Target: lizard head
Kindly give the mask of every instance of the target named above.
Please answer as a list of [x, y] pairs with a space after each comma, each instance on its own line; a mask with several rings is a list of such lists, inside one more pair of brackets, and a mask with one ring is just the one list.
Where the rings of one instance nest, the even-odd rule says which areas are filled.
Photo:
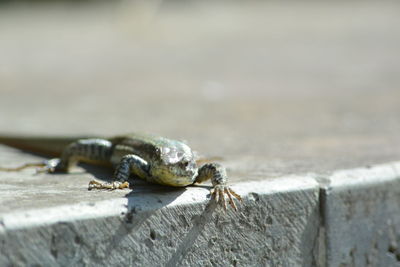
[[191, 149], [185, 144], [176, 140], [173, 144], [169, 143], [168, 146], [161, 146], [159, 149], [159, 160], [157, 168], [154, 169], [159, 171], [156, 173], [152, 173], [158, 176], [166, 182], [176, 183], [176, 186], [182, 185], [186, 185], [192, 183], [197, 175], [198, 168], [196, 164], [194, 155]]

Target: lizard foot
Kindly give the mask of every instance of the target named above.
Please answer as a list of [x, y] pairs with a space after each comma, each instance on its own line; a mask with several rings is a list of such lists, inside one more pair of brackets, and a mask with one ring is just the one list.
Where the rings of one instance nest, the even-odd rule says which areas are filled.
[[223, 207], [226, 212], [227, 208], [226, 201], [226, 196], [228, 196], [230, 206], [236, 211], [237, 211], [237, 207], [234, 201], [233, 197], [235, 197], [237, 200], [242, 201], [242, 199], [240, 195], [235, 192], [228, 186], [219, 184], [220, 185], [215, 185], [213, 189], [211, 191], [211, 195], [214, 200], [218, 203], [223, 206]]
[[96, 189], [100, 189], [113, 190], [120, 189], [129, 188], [129, 182], [121, 182], [115, 181], [110, 183], [106, 182], [101, 183], [94, 180], [90, 181], [88, 186], [88, 190]]
[[59, 168], [60, 164], [60, 159], [56, 158], [45, 161], [41, 166], [37, 165], [42, 168], [40, 168], [36, 169], [36, 173], [53, 173], [59, 172], [63, 171]]

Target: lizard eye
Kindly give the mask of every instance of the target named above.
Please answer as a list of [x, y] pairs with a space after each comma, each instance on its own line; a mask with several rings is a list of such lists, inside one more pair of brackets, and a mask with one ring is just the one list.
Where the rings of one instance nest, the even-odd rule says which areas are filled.
[[181, 163], [181, 166], [186, 169], [190, 166], [190, 162], [189, 161], [185, 161]]

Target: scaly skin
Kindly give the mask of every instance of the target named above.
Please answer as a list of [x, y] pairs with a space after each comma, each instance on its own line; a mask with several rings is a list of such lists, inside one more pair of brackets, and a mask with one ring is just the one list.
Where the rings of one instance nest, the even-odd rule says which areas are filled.
[[[80, 139], [68, 145], [63, 151], [59, 158], [48, 160], [40, 171], [52, 173], [57, 172], [68, 172], [70, 168], [79, 162], [84, 162], [94, 164], [109, 165], [115, 168], [115, 172], [113, 178], [113, 182], [109, 183], [92, 180], [89, 184], [89, 190], [94, 189], [106, 189], [111, 190], [129, 188], [129, 184], [128, 179], [131, 174], [150, 182], [169, 186], [182, 187], [196, 183], [200, 183], [210, 179], [213, 185], [212, 196], [216, 201], [226, 209], [226, 196], [232, 207], [236, 210], [236, 205], [233, 198], [241, 200], [240, 196], [227, 186], [227, 177], [225, 169], [219, 163], [208, 163], [199, 168], [196, 163], [194, 155], [191, 149], [185, 144], [178, 141], [150, 135], [130, 134], [107, 139], [93, 138]], [[2, 170], [18, 170], [22, 168], [4, 169]], [[30, 166], [33, 164], [28, 164], [25, 166]]]

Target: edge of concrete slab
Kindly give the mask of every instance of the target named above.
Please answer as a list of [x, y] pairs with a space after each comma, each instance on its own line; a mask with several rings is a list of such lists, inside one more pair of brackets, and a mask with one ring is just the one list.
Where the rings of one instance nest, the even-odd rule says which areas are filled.
[[[119, 216], [127, 213], [131, 210], [140, 211], [156, 210], [162, 208], [168, 208], [179, 205], [204, 205], [210, 201], [209, 196], [209, 190], [201, 187], [194, 186], [189, 188], [183, 192], [179, 192], [179, 196], [173, 193], [162, 194], [150, 193], [140, 193], [128, 197], [92, 202], [86, 202], [70, 205], [64, 205], [56, 207], [35, 209], [24, 211], [18, 211], [0, 214], [0, 231], [20, 229], [26, 227], [33, 227], [53, 224], [61, 221], [63, 222], [79, 220], [93, 219], [110, 216]], [[268, 181], [252, 181], [233, 185], [232, 188], [238, 193], [251, 201], [255, 201], [255, 194], [267, 195], [292, 191], [302, 189], [310, 189], [318, 186], [317, 182], [310, 176], [288, 176], [266, 180]]]
[[232, 187], [245, 198], [236, 213], [232, 208], [225, 213], [212, 201], [208, 201], [208, 188], [190, 188], [177, 196], [170, 193], [155, 197], [156, 194], [142, 194], [126, 198], [52, 208], [8, 213], [1, 216], [0, 249], [0, 265], [14, 264], [19, 265], [40, 263], [46, 265], [90, 264], [111, 265], [143, 265], [156, 263], [167, 266], [208, 265], [264, 265], [309, 265], [313, 263], [319, 224], [318, 184], [311, 176], [290, 176], [274, 179], [236, 184]]
[[393, 162], [366, 168], [361, 168], [350, 170], [338, 171], [332, 174], [321, 187], [322, 222], [325, 234], [326, 256], [327, 266], [399, 266], [400, 260], [400, 162]]
[[[400, 161], [368, 167], [337, 171], [325, 176], [311, 174], [300, 176], [290, 176], [236, 184], [231, 187], [245, 198], [238, 211], [229, 210], [225, 213], [217, 208], [214, 202], [208, 200], [209, 190], [202, 187], [191, 187], [184, 191], [161, 193], [140, 193], [122, 198], [42, 209], [10, 212], [0, 216], [0, 264], [23, 265], [27, 263], [57, 264], [98, 265], [150, 264], [155, 262], [168, 266], [193, 265], [276, 265], [333, 266], [339, 262], [336, 258], [350, 264], [349, 259], [357, 263], [368, 263], [381, 259], [381, 254], [387, 254], [386, 242], [395, 242], [400, 230], [393, 226], [400, 218], [392, 212], [400, 209], [400, 204], [392, 201], [400, 196], [400, 190], [390, 185], [400, 184]], [[392, 222], [390, 231], [372, 245], [373, 255], [358, 257], [354, 247], [367, 242], [363, 239], [357, 240], [348, 249], [346, 244], [342, 244], [346, 238], [338, 238], [336, 231], [343, 231], [351, 237], [357, 229], [366, 235], [387, 225], [386, 219]], [[379, 191], [371, 209], [364, 208], [363, 201], [358, 198], [366, 190]], [[348, 209], [352, 202], [362, 211], [354, 210], [353, 220], [343, 221], [349, 214]], [[371, 223], [371, 228], [358, 229], [359, 219], [365, 224]], [[394, 255], [394, 261], [384, 261], [390, 264], [396, 261]], [[379, 209], [389, 204], [390, 208]], [[366, 209], [370, 214], [362, 214]]]

